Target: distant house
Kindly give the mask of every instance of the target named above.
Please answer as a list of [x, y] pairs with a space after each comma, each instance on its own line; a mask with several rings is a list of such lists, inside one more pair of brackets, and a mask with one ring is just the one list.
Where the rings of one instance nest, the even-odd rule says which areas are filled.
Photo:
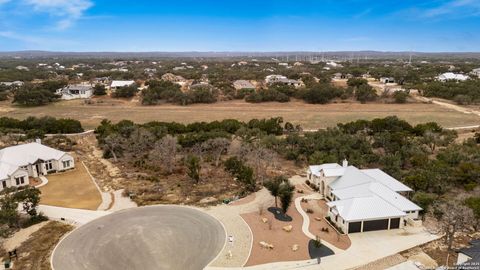
[[157, 72], [157, 69], [155, 68], [145, 68], [144, 71], [144, 73], [148, 74], [152, 74]]
[[355, 77], [351, 74], [337, 73], [336, 72], [333, 76], [334, 79], [349, 79]]
[[16, 69], [18, 70], [25, 71], [29, 71], [29, 68], [24, 66], [17, 66]]
[[473, 69], [471, 72], [471, 74], [480, 78], [480, 68], [475, 68], [477, 69]]
[[110, 77], [97, 77], [92, 80], [93, 84], [98, 84], [105, 85], [109, 84], [110, 80]]
[[304, 85], [302, 81], [298, 80], [289, 79], [285, 76], [281, 75], [267, 75], [265, 79], [266, 84], [273, 84], [278, 83], [296, 87], [297, 88], [301, 87]]
[[465, 81], [469, 79], [470, 79], [470, 77], [466, 75], [456, 73], [448, 72], [446, 73], [444, 73], [436, 77], [437, 80], [442, 82], [451, 81]]
[[334, 68], [339, 68], [344, 66], [340, 64], [333, 61], [328, 61], [326, 64], [326, 65]]
[[64, 87], [57, 90], [55, 94], [61, 95], [61, 99], [68, 100], [77, 99], [81, 99], [90, 98], [93, 94], [93, 89], [92, 85], [88, 84], [76, 84], [74, 85], [68, 85]]
[[464, 270], [471, 269], [475, 269], [479, 267], [480, 265], [480, 239], [478, 239], [470, 242], [471, 247], [461, 249], [458, 251], [457, 264], [456, 268], [454, 269]]
[[178, 66], [180, 67], [175, 67], [174, 66], [173, 71], [184, 70], [187, 68], [184, 66]]
[[111, 82], [110, 89], [112, 91], [114, 91], [122, 87], [130, 86], [135, 84], [135, 81], [131, 80], [114, 80]]
[[300, 62], [296, 62], [292, 65], [297, 66], [303, 66], [304, 64]]
[[42, 175], [46, 175], [53, 172], [63, 171], [75, 168], [75, 166], [73, 157], [69, 154], [43, 145], [39, 142], [8, 147], [0, 150], [0, 190], [11, 187], [25, 186], [29, 184], [29, 177], [38, 177]]
[[247, 89], [255, 89], [255, 86], [250, 82], [246, 80], [237, 80], [233, 82], [233, 86], [236, 90]]
[[166, 73], [162, 75], [161, 79], [165, 81], [167, 81], [178, 84], [182, 86], [186, 83], [187, 80], [181, 76], [170, 73]]
[[350, 233], [403, 228], [408, 221], [414, 223], [418, 218], [419, 211], [422, 210], [419, 206], [410, 201], [402, 195], [413, 190], [379, 169], [359, 169], [353, 166], [348, 166], [346, 159], [341, 167], [338, 163], [330, 163], [319, 165], [310, 166], [307, 171], [309, 181], [318, 188], [320, 193], [328, 201], [328, 219], [345, 233]]
[[3, 85], [9, 87], [20, 87], [24, 85], [24, 82], [20, 81], [14, 81], [12, 82], [0, 82], [0, 85]]
[[395, 79], [392, 77], [382, 77], [378, 80], [382, 83], [385, 84], [391, 83], [395, 83]]

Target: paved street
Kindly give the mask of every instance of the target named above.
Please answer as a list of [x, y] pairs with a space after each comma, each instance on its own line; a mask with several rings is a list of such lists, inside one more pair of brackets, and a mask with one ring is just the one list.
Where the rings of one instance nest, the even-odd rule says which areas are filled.
[[80, 227], [65, 238], [57, 247], [53, 255], [53, 266], [55, 270], [100, 270], [137, 269], [146, 270], [153, 269], [157, 270], [168, 269], [203, 269], [210, 261], [214, 259], [224, 246], [225, 240], [225, 232], [222, 226], [217, 220], [201, 211], [186, 207], [176, 206], [152, 206], [123, 210], [95, 220]]

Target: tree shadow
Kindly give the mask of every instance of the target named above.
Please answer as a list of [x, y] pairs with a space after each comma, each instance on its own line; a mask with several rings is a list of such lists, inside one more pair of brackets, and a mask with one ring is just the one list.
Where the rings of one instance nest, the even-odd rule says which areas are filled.
[[269, 207], [267, 210], [273, 214], [275, 218], [276, 219], [283, 222], [290, 222], [293, 220], [292, 217], [289, 216], [283, 213], [282, 209], [277, 207]]
[[311, 260], [319, 257], [323, 257], [327, 256], [334, 255], [334, 251], [322, 244], [320, 247], [316, 247], [315, 244], [315, 240], [310, 240], [308, 245], [308, 249]]

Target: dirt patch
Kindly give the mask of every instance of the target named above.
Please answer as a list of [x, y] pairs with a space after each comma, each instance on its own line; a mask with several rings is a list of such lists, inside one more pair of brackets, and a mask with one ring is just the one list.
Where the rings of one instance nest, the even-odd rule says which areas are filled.
[[65, 172], [45, 176], [48, 178], [48, 184], [40, 188], [41, 193], [41, 204], [71, 208], [76, 208], [92, 210], [96, 210], [102, 201], [101, 195], [90, 177], [81, 161], [77, 159], [75, 164], [75, 169]]
[[40, 229], [48, 223], [49, 222], [42, 222], [31, 226], [27, 228], [21, 229], [15, 233], [15, 234], [8, 238], [7, 238], [3, 244], [3, 246], [7, 251], [11, 251], [18, 247], [32, 235], [30, 234], [32, 234]]
[[65, 234], [74, 228], [70, 225], [65, 224], [55, 221], [51, 221], [35, 232], [17, 248], [18, 259], [14, 261], [14, 269], [27, 269], [44, 270], [51, 269], [50, 260], [51, 253], [58, 242]]

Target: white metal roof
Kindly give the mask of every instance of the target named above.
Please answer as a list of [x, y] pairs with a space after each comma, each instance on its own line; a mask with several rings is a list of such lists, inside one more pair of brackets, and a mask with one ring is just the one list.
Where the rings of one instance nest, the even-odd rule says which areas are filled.
[[464, 81], [468, 79], [470, 77], [462, 74], [458, 74], [450, 72], [449, 72], [441, 74], [437, 78], [440, 80], [451, 80]]
[[0, 179], [4, 179], [8, 177], [11, 173], [15, 172], [19, 167], [35, 163], [38, 159], [45, 160], [57, 160], [61, 158], [66, 153], [35, 142], [33, 143], [23, 144], [4, 148], [0, 150]]
[[329, 185], [333, 189], [339, 189], [353, 186], [354, 185], [358, 185], [373, 182], [375, 182], [375, 179], [364, 173], [357, 168], [353, 166], [348, 166], [344, 171], [342, 176], [335, 180]]
[[324, 163], [326, 164], [318, 165], [313, 165], [309, 166], [309, 172], [313, 174], [313, 175], [320, 176], [320, 172], [321, 170], [337, 168], [342, 168], [339, 164], [335, 163]]
[[129, 86], [135, 83], [135, 81], [131, 80], [125, 80], [127, 81], [121, 80], [113, 80], [111, 83], [111, 87], [120, 87]]
[[373, 178], [378, 182], [382, 183], [383, 184], [392, 190], [399, 192], [412, 191], [412, 189], [402, 183], [379, 169], [362, 169], [361, 171], [366, 174]]
[[[363, 197], [370, 196], [376, 196], [380, 197], [383, 201], [388, 203], [393, 206], [402, 211], [412, 211], [421, 210], [420, 207], [396, 192], [390, 189], [381, 183], [376, 182], [374, 183], [370, 183], [359, 185], [354, 186], [347, 188], [331, 191], [335, 196], [341, 200], [353, 198]], [[372, 207], [377, 207], [376, 205], [372, 205]]]
[[336, 209], [341, 217], [346, 221], [351, 222], [365, 220], [369, 220], [390, 218], [401, 217], [406, 215], [404, 212], [399, 210], [395, 207], [387, 203], [380, 198], [376, 196], [369, 196], [367, 197], [362, 197], [336, 201], [328, 202], [327, 205], [332, 208]]

